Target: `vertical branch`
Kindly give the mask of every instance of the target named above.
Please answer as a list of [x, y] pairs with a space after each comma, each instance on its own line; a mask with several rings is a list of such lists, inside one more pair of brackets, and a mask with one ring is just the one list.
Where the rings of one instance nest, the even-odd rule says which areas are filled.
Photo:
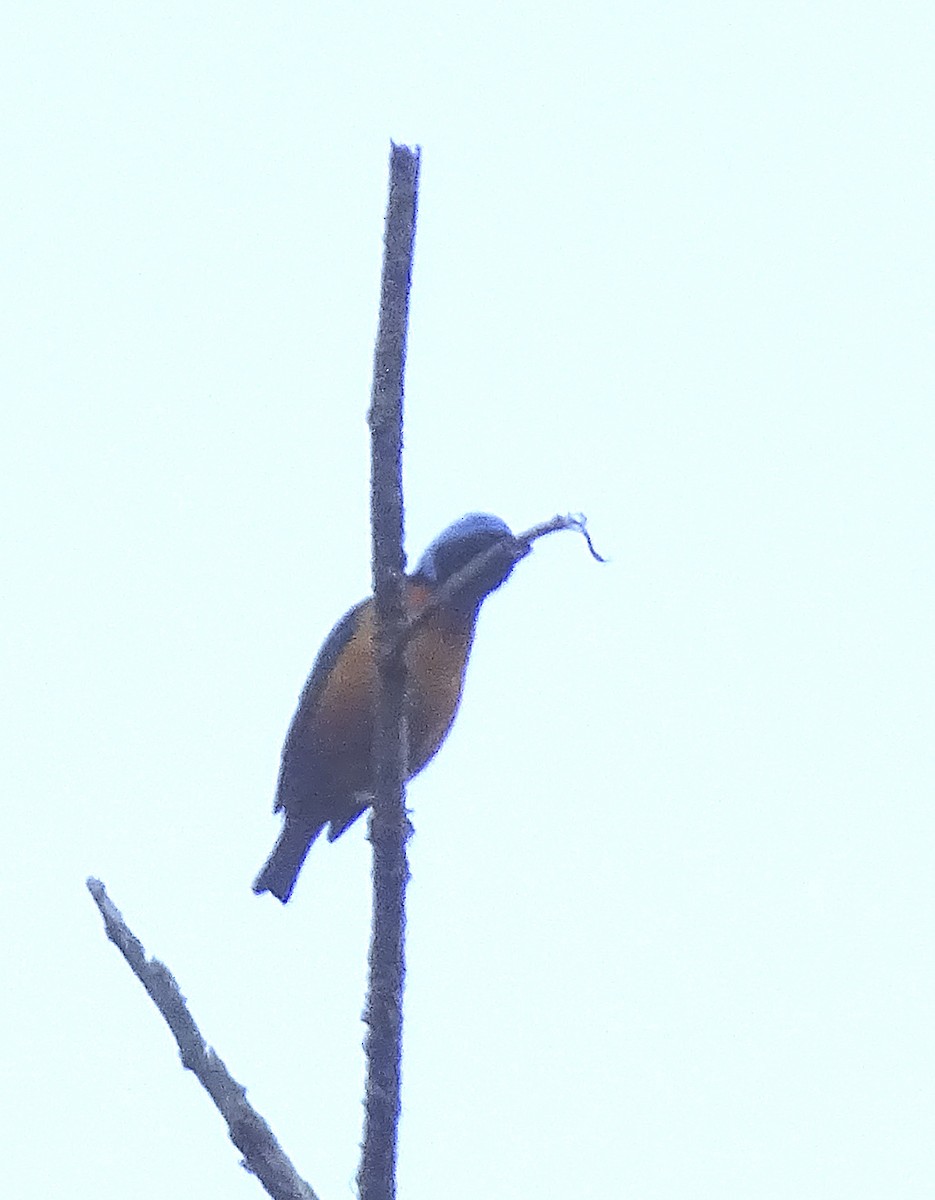
[[369, 960], [370, 978], [365, 1012], [367, 1071], [364, 1136], [358, 1182], [360, 1200], [394, 1200], [401, 1075], [402, 999], [405, 968], [404, 949], [407, 821], [405, 807], [407, 744], [404, 703], [406, 677], [401, 635], [403, 624], [403, 573], [402, 428], [405, 355], [417, 202], [419, 151], [391, 145], [389, 194], [386, 217], [380, 310], [369, 421], [371, 432], [371, 511], [379, 680], [374, 749], [375, 796], [369, 834], [373, 847], [373, 920]]

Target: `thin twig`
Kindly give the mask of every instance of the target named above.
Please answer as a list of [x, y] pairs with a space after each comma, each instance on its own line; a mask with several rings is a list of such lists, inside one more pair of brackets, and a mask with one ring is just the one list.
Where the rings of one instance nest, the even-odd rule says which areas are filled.
[[102, 915], [107, 936], [119, 950], [167, 1023], [178, 1045], [183, 1066], [194, 1073], [212, 1099], [228, 1126], [230, 1138], [243, 1155], [243, 1165], [256, 1176], [268, 1194], [276, 1200], [317, 1200], [316, 1193], [298, 1174], [265, 1120], [246, 1099], [245, 1088], [233, 1079], [222, 1060], [206, 1042], [192, 1017], [174, 976], [160, 960], [148, 958], [143, 946], [130, 930], [119, 911], [110, 899], [102, 882], [89, 877], [87, 886]]
[[473, 558], [462, 568], [446, 580], [419, 612], [406, 623], [399, 636], [397, 644], [400, 649], [406, 646], [417, 631], [436, 611], [449, 603], [465, 586], [486, 573], [488, 567], [507, 554], [517, 562], [530, 553], [535, 540], [550, 533], [572, 529], [584, 536], [591, 554], [599, 562], [605, 561], [596, 551], [587, 531], [585, 517], [581, 514], [556, 515], [556, 516], [517, 535], [505, 537]]
[[370, 978], [365, 1011], [367, 1072], [364, 1134], [358, 1178], [359, 1200], [394, 1200], [396, 1193], [397, 1138], [401, 1101], [402, 998], [405, 975], [405, 889], [409, 874], [405, 846], [410, 830], [405, 810], [405, 768], [408, 760], [405, 709], [406, 666], [399, 642], [405, 619], [403, 607], [403, 560], [402, 435], [405, 359], [419, 175], [419, 151], [392, 144], [378, 334], [375, 349], [371, 410], [371, 508], [378, 673], [378, 692], [374, 749], [374, 797], [369, 829], [373, 850], [373, 922], [369, 958]]
[[597, 562], [606, 563], [606, 559], [598, 553], [594, 546], [587, 528], [587, 522], [583, 513], [572, 513], [563, 515], [557, 515], [548, 521], [533, 527], [521, 534], [517, 535], [517, 540], [529, 544], [534, 540], [549, 533], [567, 530], [573, 530], [580, 533], [584, 537], [591, 555]]

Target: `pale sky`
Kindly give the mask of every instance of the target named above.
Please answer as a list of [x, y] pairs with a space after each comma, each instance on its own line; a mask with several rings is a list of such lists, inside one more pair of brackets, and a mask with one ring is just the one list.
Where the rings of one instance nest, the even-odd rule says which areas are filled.
[[389, 138], [423, 146], [407, 390], [407, 545], [412, 562], [440, 528], [469, 509], [495, 511], [517, 530], [566, 510], [583, 511], [609, 566], [596, 566], [573, 534], [545, 538], [482, 612], [462, 710], [448, 744], [408, 792], [413, 813], [400, 1193], [405, 1200], [630, 1197], [640, 1200], [929, 1200], [935, 1193], [935, 869], [932, 516], [935, 373], [935, 11], [929, 3], [492, 4], [14, 3], [1, 18], [4, 529], [1, 944], [7, 977], [0, 999], [4, 1195], [97, 1200], [258, 1197], [207, 1096], [182, 1068], [163, 1022], [106, 937], [83, 879], [98, 874], [144, 945], [173, 969], [203, 1030], [323, 1200], [352, 1196], [361, 1130], [363, 1007], [370, 896], [365, 826], [314, 848], [288, 909], [249, 888], [279, 829], [270, 809], [281, 742], [315, 651], [334, 621], [369, 590], [367, 406], [376, 320]]

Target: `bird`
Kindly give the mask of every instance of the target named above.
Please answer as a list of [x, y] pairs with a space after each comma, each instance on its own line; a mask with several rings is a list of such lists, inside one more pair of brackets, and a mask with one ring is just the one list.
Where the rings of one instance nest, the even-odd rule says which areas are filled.
[[[282, 830], [272, 851], [253, 884], [255, 894], [270, 893], [287, 904], [312, 845], [327, 825], [327, 840], [334, 841], [355, 823], [373, 802], [373, 747], [377, 685], [375, 605], [373, 595], [350, 609], [336, 624], [323, 643], [302, 692], [282, 750], [274, 810], [285, 814]], [[470, 512], [443, 530], [428, 546], [411, 574], [404, 577], [403, 609], [410, 620], [430, 606], [406, 644], [408, 748], [407, 780], [418, 774], [438, 751], [452, 726], [461, 698], [466, 668], [479, 612], [485, 598], [504, 583], [528, 547], [515, 538], [505, 521], [489, 513]], [[465, 581], [455, 581], [453, 593], [443, 585], [480, 555], [486, 555]]]

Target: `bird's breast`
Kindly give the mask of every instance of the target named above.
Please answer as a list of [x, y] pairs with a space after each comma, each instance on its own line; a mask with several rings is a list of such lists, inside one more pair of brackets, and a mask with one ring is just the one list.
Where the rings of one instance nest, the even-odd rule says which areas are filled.
[[[377, 689], [375, 618], [373, 603], [362, 605], [351, 635], [335, 657], [310, 712], [296, 714], [300, 725], [295, 741], [315, 747], [317, 759], [331, 781], [344, 791], [364, 791], [372, 786], [372, 751]], [[438, 750], [452, 724], [459, 704], [474, 627], [474, 621], [443, 607], [431, 613], [415, 633], [406, 647], [409, 778], [418, 773]], [[415, 616], [430, 599], [431, 590], [409, 580], [406, 597], [408, 614]]]
[[462, 693], [466, 665], [473, 637], [474, 622], [443, 608], [436, 610], [416, 632], [407, 648], [409, 765], [410, 777], [418, 773], [435, 754], [444, 740], [455, 717]]

